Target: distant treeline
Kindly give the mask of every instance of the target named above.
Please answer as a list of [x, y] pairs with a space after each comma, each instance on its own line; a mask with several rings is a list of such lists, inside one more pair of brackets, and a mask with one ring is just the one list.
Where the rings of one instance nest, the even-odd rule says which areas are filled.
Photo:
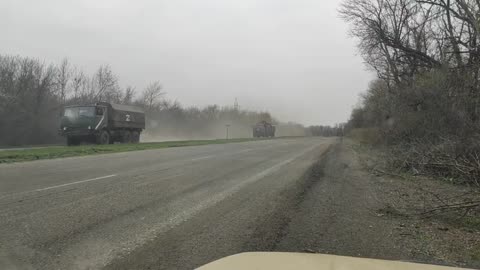
[[300, 124], [283, 124], [266, 112], [258, 112], [214, 105], [201, 108], [195, 107], [185, 107], [176, 101], [171, 101], [166, 98], [160, 82], [152, 82], [144, 90], [138, 90], [132, 86], [120, 87], [118, 78], [108, 65], [101, 66], [92, 74], [88, 74], [73, 65], [67, 59], [58, 64], [47, 64], [39, 60], [24, 57], [0, 55], [0, 145], [30, 145], [60, 143], [64, 141], [57, 133], [64, 105], [81, 104], [92, 104], [99, 101], [105, 101], [114, 103], [136, 105], [144, 108], [147, 114], [147, 129], [143, 136], [143, 140], [159, 140], [224, 138], [226, 134], [226, 128], [229, 124], [229, 137], [252, 137], [252, 125], [261, 120], [272, 122], [280, 127], [279, 134], [285, 136], [296, 135], [305, 136], [305, 130]]
[[389, 162], [395, 168], [409, 170], [417, 174], [422, 173], [462, 180], [479, 185], [480, 170], [480, 6], [478, 1], [468, 0], [445, 1], [391, 0], [344, 0], [341, 14], [345, 20], [351, 24], [351, 34], [359, 39], [358, 48], [366, 63], [378, 76], [363, 96], [361, 105], [353, 110], [347, 129], [353, 131], [373, 143], [387, 145], [392, 151]]
[[308, 127], [308, 133], [312, 136], [322, 136], [326, 137], [339, 136], [343, 136], [344, 132], [345, 124], [338, 124], [334, 126], [312, 126]]

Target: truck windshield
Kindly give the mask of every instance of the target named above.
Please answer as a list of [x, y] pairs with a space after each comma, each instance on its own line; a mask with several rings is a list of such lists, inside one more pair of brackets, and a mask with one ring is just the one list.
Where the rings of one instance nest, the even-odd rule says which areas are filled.
[[66, 108], [65, 111], [64, 116], [69, 118], [88, 117], [94, 117], [95, 115], [95, 107], [69, 107], [71, 108]]

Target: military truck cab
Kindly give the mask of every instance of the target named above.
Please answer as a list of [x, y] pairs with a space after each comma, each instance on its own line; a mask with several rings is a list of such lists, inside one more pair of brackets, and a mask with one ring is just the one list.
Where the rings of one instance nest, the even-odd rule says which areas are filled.
[[59, 133], [66, 138], [67, 145], [77, 145], [83, 142], [87, 142], [99, 144], [113, 144], [114, 142], [127, 143], [138, 143], [140, 139], [140, 134], [145, 128], [145, 114], [141, 108], [133, 106], [114, 104], [104, 102], [100, 102], [93, 105], [82, 105], [66, 106], [61, 121]]

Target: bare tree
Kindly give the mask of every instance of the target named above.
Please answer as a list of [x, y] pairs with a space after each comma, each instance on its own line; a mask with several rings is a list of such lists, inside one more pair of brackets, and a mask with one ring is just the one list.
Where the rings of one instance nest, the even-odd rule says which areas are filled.
[[[352, 25], [351, 34], [359, 40], [358, 47], [367, 64], [377, 72], [379, 78], [386, 82], [386, 100], [396, 100], [392, 105], [397, 105], [410, 111], [421, 111], [427, 109], [427, 104], [435, 102], [436, 106], [447, 107], [455, 114], [461, 114], [466, 120], [464, 125], [473, 125], [480, 120], [480, 44], [479, 40], [480, 2], [474, 0], [345, 0], [340, 11], [342, 17]], [[419, 78], [430, 72], [435, 72], [439, 71], [449, 78], [441, 87], [434, 90], [419, 87]], [[439, 97], [446, 94], [448, 98]]]
[[359, 39], [359, 48], [367, 63], [376, 70], [381, 78], [393, 80], [397, 83], [406, 78], [411, 78], [417, 73], [434, 68], [445, 66], [457, 69], [462, 73], [473, 72], [470, 77], [477, 83], [480, 60], [479, 28], [480, 10], [479, 2], [474, 0], [345, 0], [340, 11], [343, 18], [352, 25], [351, 34]]
[[91, 91], [92, 101], [96, 101], [101, 100], [103, 101], [120, 103], [121, 97], [121, 91], [118, 85], [118, 79], [113, 73], [109, 65], [100, 66], [94, 75], [91, 82]]
[[65, 103], [68, 93], [68, 85], [70, 81], [73, 74], [73, 71], [68, 60], [69, 59], [64, 58], [59, 66], [58, 66], [56, 74], [56, 81], [59, 93], [59, 94], [62, 104], [66, 104]]
[[86, 99], [89, 93], [89, 80], [85, 74], [80, 70], [76, 70], [73, 72], [72, 85], [72, 90], [73, 94], [72, 98], [74, 102], [75, 102]]
[[152, 111], [158, 109], [159, 109], [160, 104], [159, 102], [161, 97], [165, 94], [162, 90], [162, 86], [161, 86], [160, 82], [156, 81], [154, 82], [149, 84], [143, 92], [142, 95], [142, 102], [147, 110]]
[[135, 94], [135, 88], [131, 86], [127, 86], [125, 89], [123, 99], [122, 104], [132, 104]]
[[359, 39], [359, 49], [367, 63], [376, 70], [380, 77], [386, 80], [392, 81], [397, 84], [405, 80], [410, 80], [414, 74], [422, 70], [438, 67], [442, 65], [434, 51], [432, 42], [429, 38], [432, 30], [432, 14], [431, 9], [425, 9], [413, 0], [345, 0], [340, 11], [343, 18], [352, 25], [351, 34]]

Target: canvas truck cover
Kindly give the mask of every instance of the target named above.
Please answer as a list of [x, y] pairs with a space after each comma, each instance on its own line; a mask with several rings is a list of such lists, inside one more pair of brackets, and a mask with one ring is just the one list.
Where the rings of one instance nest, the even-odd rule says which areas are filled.
[[145, 129], [145, 115], [144, 111], [140, 108], [135, 106], [127, 105], [114, 104], [101, 102], [96, 105], [102, 105], [108, 107], [108, 126], [112, 128], [117, 128], [140, 129]]

